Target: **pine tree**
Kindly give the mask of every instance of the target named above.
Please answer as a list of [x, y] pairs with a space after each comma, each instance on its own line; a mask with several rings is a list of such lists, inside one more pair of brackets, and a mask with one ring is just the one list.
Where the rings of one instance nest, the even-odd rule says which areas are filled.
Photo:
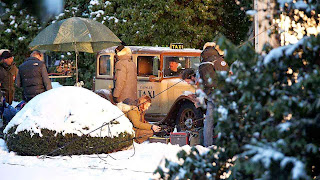
[[1, 28], [0, 35], [1, 39], [0, 44], [1, 49], [9, 49], [15, 57], [14, 61], [18, 64], [22, 63], [27, 56], [28, 58], [29, 52], [28, 45], [36, 35], [41, 27], [37, 20], [34, 16], [30, 16], [28, 12], [22, 7], [17, 4], [9, 4], [1, 3], [1, 5], [6, 11], [1, 15], [0, 22], [0, 30]]
[[[160, 167], [157, 171], [163, 179], [170, 179], [175, 177], [186, 178], [192, 178], [186, 174], [180, 173], [200, 162], [212, 163], [216, 166], [201, 170], [207, 179], [227, 178], [223, 174], [230, 173], [229, 179], [318, 179], [320, 174], [320, 155], [319, 151], [320, 145], [319, 137], [320, 125], [320, 91], [319, 86], [320, 80], [319, 76], [320, 56], [320, 36], [309, 35], [304, 37], [294, 44], [273, 49], [266, 55], [257, 54], [249, 43], [240, 47], [236, 46], [224, 36], [217, 39], [220, 48], [227, 50], [226, 60], [233, 63], [231, 68], [234, 75], [229, 76], [222, 72], [219, 76], [222, 87], [214, 92], [213, 98], [215, 104], [214, 115], [216, 123], [214, 131], [218, 136], [216, 140], [217, 149], [210, 150], [209, 153], [215, 154], [217, 158], [210, 158], [200, 154], [193, 158], [194, 150], [184, 157], [179, 159], [179, 163], [167, 162], [165, 166], [170, 170], [166, 172]], [[283, 5], [285, 14], [289, 16], [291, 20], [297, 20], [296, 13], [298, 8], [306, 13], [308, 18], [298, 18], [300, 22], [309, 18], [317, 18], [320, 7], [318, 2], [314, 1], [307, 3], [300, 1], [286, 1]], [[279, 1], [278, 8], [282, 7], [283, 1]]]
[[[1, 17], [0, 26], [1, 30], [1, 48], [7, 48], [12, 50], [16, 58], [17, 65], [21, 64], [25, 58], [29, 56], [29, 49], [27, 47], [32, 40], [42, 29], [59, 20], [77, 16], [96, 20], [104, 24], [109, 28], [123, 41], [129, 45], [160, 46], [167, 46], [173, 42], [181, 42], [185, 44], [185, 47], [196, 48], [201, 48], [205, 42], [210, 41], [220, 32], [230, 38], [233, 42], [237, 44], [246, 39], [247, 32], [251, 22], [245, 15], [245, 10], [251, 6], [251, 1], [247, 0], [237, 4], [232, 3], [227, 0], [211, 1], [197, 1], [182, 0], [156, 1], [148, 0], [136, 1], [112, 0], [108, 1], [104, 0], [66, 0], [64, 6], [64, 12], [47, 22], [43, 22], [31, 15], [32, 6], [27, 8], [20, 5], [11, 3], [2, 5], [8, 9]], [[84, 53], [80, 53], [79, 70], [79, 79], [85, 82], [85, 88], [92, 88], [92, 81], [95, 70], [95, 54]], [[54, 59], [61, 59], [61, 54], [66, 59], [74, 59], [74, 52], [46, 52]], [[64, 80], [60, 80], [62, 84], [69, 85], [73, 85], [75, 81], [74, 78]], [[11, 15], [16, 18], [14, 24], [10, 25], [13, 19], [9, 19]], [[19, 24], [16, 29], [15, 24]]]
[[136, 1], [100, 1], [93, 4], [89, 7], [93, 19], [103, 23], [111, 29], [122, 40], [128, 44], [133, 45], [167, 46], [173, 42], [181, 42], [185, 44], [185, 47], [202, 48], [203, 44], [208, 41], [212, 41], [218, 32], [224, 34], [237, 44], [246, 39], [247, 32], [251, 23], [245, 15], [245, 9], [249, 8], [251, 4], [250, 0], [245, 3], [239, 4], [225, 0], [215, 1], [199, 1], [179, 0], [157, 1], [148, 0]]

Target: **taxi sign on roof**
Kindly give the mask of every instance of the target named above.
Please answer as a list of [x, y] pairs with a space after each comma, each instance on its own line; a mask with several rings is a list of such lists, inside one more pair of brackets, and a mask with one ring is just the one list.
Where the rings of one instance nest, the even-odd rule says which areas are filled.
[[183, 49], [184, 47], [183, 48], [183, 43], [170, 43], [170, 48], [173, 49]]

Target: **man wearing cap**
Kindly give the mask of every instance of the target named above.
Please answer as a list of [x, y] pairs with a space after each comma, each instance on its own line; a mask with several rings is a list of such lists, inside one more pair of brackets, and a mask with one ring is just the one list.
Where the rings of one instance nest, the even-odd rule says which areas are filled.
[[44, 61], [44, 59], [43, 54], [39, 51], [36, 50], [31, 53], [30, 57], [26, 59], [24, 63], [19, 66], [19, 72], [16, 81], [17, 86], [23, 88], [23, 99], [27, 102], [31, 100], [31, 99], [39, 94], [48, 90], [52, 89], [51, 81], [50, 81]]
[[18, 70], [13, 61], [14, 57], [12, 55], [9, 51], [3, 51], [0, 57], [0, 88], [3, 92], [4, 90], [4, 95], [7, 103], [11, 104], [13, 100], [15, 91], [14, 82], [17, 76], [18, 72]]
[[168, 59], [169, 63], [169, 68], [164, 70], [164, 75], [167, 76], [179, 76], [181, 72], [181, 69], [177, 68], [179, 67], [179, 61], [178, 57], [169, 57], [165, 58]]

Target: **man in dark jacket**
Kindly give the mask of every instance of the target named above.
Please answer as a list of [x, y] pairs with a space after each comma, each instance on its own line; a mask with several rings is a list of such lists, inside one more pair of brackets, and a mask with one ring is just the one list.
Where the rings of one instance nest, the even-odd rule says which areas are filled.
[[26, 102], [30, 101], [32, 98], [39, 94], [48, 90], [52, 89], [51, 82], [48, 76], [47, 70], [44, 62], [43, 61], [43, 55], [41, 52], [37, 51], [33, 51], [30, 56], [31, 57], [27, 58], [23, 64], [19, 66], [19, 72], [16, 81], [17, 86], [22, 87], [23, 89], [23, 97]]
[[11, 104], [13, 100], [14, 96], [15, 89], [14, 86], [14, 82], [17, 76], [18, 72], [18, 70], [13, 61], [14, 58], [9, 51], [3, 51], [0, 57], [0, 89], [6, 93], [4, 95], [7, 103]]
[[217, 77], [216, 73], [220, 71], [229, 71], [229, 67], [227, 63], [224, 60], [214, 45], [210, 44], [206, 44], [209, 46], [206, 46], [201, 54], [201, 63], [199, 67], [199, 71], [200, 77], [202, 80], [200, 83], [200, 87], [202, 87], [207, 95], [210, 95], [213, 91], [214, 89], [218, 87], [218, 84]]
[[200, 77], [199, 85], [204, 91], [208, 97], [206, 115], [204, 122], [204, 146], [209, 146], [213, 145], [213, 126], [214, 122], [213, 117], [213, 111], [214, 105], [212, 100], [211, 97], [213, 90], [218, 87], [217, 74], [215, 74], [219, 71], [229, 71], [229, 67], [228, 65], [223, 59], [221, 55], [216, 47], [215, 43], [206, 43], [201, 54], [201, 63], [199, 67], [199, 71]]

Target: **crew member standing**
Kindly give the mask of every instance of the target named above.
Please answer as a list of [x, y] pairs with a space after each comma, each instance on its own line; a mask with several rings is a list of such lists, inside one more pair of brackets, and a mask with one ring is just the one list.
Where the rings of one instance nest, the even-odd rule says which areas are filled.
[[113, 92], [113, 96], [116, 102], [121, 102], [126, 99], [130, 99], [135, 100], [137, 99], [137, 69], [135, 64], [132, 60], [132, 53], [130, 48], [128, 47], [125, 47], [121, 48], [117, 48], [116, 51], [116, 56], [115, 54], [117, 61], [115, 67], [115, 78], [114, 76], [115, 86]]
[[216, 76], [217, 71], [229, 71], [229, 67], [227, 63], [223, 60], [222, 56], [223, 55], [218, 52], [218, 47], [216, 47], [215, 43], [206, 43], [204, 46], [203, 51], [201, 54], [201, 63], [199, 67], [199, 72], [201, 81], [199, 81], [199, 86], [203, 89], [206, 94], [208, 98], [207, 105], [206, 116], [204, 122], [204, 146], [209, 146], [213, 145], [213, 123], [214, 125], [213, 112], [214, 104], [211, 97], [212, 93], [215, 88], [217, 88], [218, 83], [217, 78], [217, 74]]
[[50, 81], [46, 67], [45, 63], [43, 62], [44, 60], [43, 54], [39, 51], [38, 52], [37, 50], [32, 52], [29, 58], [27, 58], [23, 64], [19, 66], [19, 72], [16, 81], [17, 86], [23, 88], [23, 99], [27, 102], [39, 94], [48, 90], [52, 89], [51, 81]]
[[204, 49], [202, 53], [201, 54], [201, 63], [199, 67], [199, 72], [201, 81], [199, 81], [199, 86], [203, 89], [206, 94], [208, 98], [207, 105], [206, 116], [204, 122], [204, 146], [209, 146], [213, 145], [213, 124], [214, 126], [213, 112], [214, 104], [211, 97], [214, 90], [214, 89], [218, 87], [217, 71], [229, 71], [229, 67], [222, 57], [222, 54], [219, 53], [219, 49], [220, 48], [216, 47], [215, 43], [210, 42], [205, 44], [203, 49]]
[[7, 103], [11, 104], [13, 100], [15, 91], [14, 82], [17, 76], [18, 72], [18, 70], [14, 62], [13, 63], [14, 58], [9, 51], [3, 51], [0, 57], [0, 89], [5, 92], [4, 94]]

